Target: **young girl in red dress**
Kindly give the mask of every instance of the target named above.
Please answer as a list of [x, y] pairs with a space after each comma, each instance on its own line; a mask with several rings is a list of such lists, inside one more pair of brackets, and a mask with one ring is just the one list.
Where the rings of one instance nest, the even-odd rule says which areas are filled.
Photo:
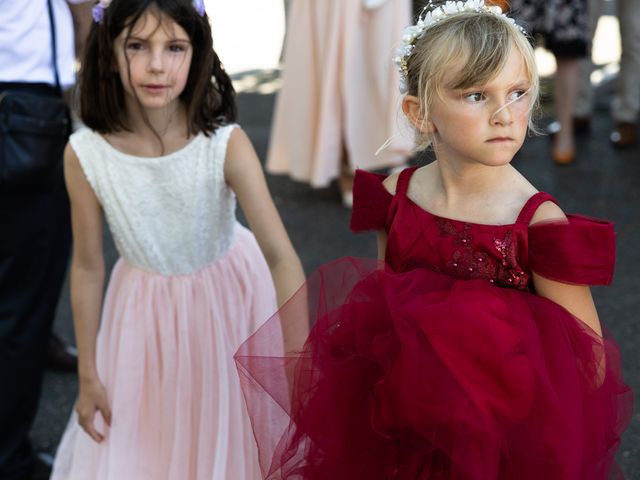
[[[417, 24], [408, 29], [396, 60], [403, 79], [403, 110], [416, 129], [419, 149], [432, 145], [436, 161], [386, 177], [360, 171], [356, 174], [351, 228], [355, 231], [378, 230], [379, 261], [345, 258], [320, 268], [288, 303], [239, 349], [236, 358], [261, 455], [263, 474], [268, 479], [596, 480], [622, 476], [613, 459], [632, 408], [631, 390], [621, 380], [618, 348], [603, 332], [588, 285], [610, 284], [616, 248], [612, 223], [564, 213], [549, 194], [537, 191], [510, 163], [527, 134], [539, 87], [534, 55], [526, 35], [509, 17], [480, 0], [462, 2], [430, 3]], [[273, 345], [282, 327], [288, 331], [308, 318], [314, 325], [310, 335], [298, 345], [289, 345], [285, 355]]]

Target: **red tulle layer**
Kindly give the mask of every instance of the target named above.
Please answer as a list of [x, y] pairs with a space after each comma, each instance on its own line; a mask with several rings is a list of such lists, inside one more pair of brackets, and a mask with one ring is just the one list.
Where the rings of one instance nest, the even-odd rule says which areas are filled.
[[[424, 269], [394, 274], [377, 261], [345, 258], [322, 267], [311, 276], [304, 288], [243, 345], [235, 356], [259, 448], [264, 476], [269, 479], [349, 479], [590, 480], [622, 477], [613, 460], [623, 430], [629, 422], [633, 403], [631, 391], [621, 380], [619, 350], [609, 338], [603, 339], [557, 304], [530, 293], [497, 287], [484, 280], [459, 280]], [[308, 338], [282, 352], [282, 330], [290, 334], [308, 318], [314, 325]]]

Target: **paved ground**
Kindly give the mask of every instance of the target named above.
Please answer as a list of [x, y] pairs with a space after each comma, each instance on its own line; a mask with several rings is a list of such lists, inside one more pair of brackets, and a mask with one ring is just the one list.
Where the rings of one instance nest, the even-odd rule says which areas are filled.
[[[617, 225], [618, 251], [615, 282], [611, 287], [593, 289], [602, 320], [618, 341], [622, 350], [625, 378], [639, 397], [640, 392], [640, 325], [637, 315], [640, 308], [640, 148], [617, 152], [608, 143], [608, 134], [612, 125], [608, 113], [608, 104], [611, 98], [612, 84], [605, 81], [598, 89], [596, 110], [591, 135], [579, 138], [579, 159], [573, 166], [562, 168], [554, 167], [548, 156], [548, 138], [530, 138], [513, 163], [541, 190], [548, 191], [560, 201], [565, 210], [613, 219]], [[315, 190], [281, 177], [269, 177], [268, 181], [278, 207], [307, 272], [324, 262], [343, 255], [367, 256], [375, 254], [375, 241], [371, 235], [353, 235], [347, 230], [349, 212], [340, 205], [337, 187]], [[237, 83], [243, 90], [239, 97], [240, 121], [252, 139], [260, 156], [265, 157], [275, 92], [278, 86], [278, 73], [273, 71], [258, 71], [237, 77]], [[77, 384], [74, 375], [46, 373], [40, 410], [31, 434], [36, 448], [54, 452], [73, 405]], [[636, 409], [632, 424], [624, 436], [618, 457], [628, 479], [640, 479], [640, 409]], [[69, 340], [73, 340], [68, 291], [66, 286], [56, 321], [56, 329]], [[106, 237], [106, 257], [109, 266], [117, 257], [111, 240]]]

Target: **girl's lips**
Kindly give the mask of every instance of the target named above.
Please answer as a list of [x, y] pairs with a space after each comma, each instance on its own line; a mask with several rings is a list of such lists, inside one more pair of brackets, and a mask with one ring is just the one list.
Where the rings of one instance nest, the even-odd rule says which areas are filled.
[[153, 92], [160, 92], [166, 89], [166, 86], [162, 85], [150, 84], [148, 85], [144, 85], [143, 88], [148, 91]]
[[514, 140], [510, 137], [496, 137], [488, 140], [487, 141], [487, 142], [492, 143], [496, 143], [509, 142]]

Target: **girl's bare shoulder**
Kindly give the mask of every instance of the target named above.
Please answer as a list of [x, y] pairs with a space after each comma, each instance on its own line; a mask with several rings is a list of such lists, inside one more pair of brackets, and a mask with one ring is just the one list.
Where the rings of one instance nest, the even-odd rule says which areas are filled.
[[394, 195], [396, 191], [397, 184], [400, 173], [393, 173], [388, 176], [383, 182], [383, 184], [386, 189], [390, 194]]
[[[434, 164], [432, 163], [420, 167], [416, 169], [411, 176], [412, 189], [416, 188], [420, 189], [425, 188], [433, 183], [432, 178], [435, 173], [434, 170]], [[400, 171], [389, 175], [383, 182], [383, 184], [389, 193], [395, 194], [399, 178], [402, 172]]]
[[[518, 172], [516, 172], [516, 176], [514, 180], [513, 197], [514, 203], [524, 205], [531, 197], [540, 192], [527, 179]], [[532, 218], [530, 223], [535, 223], [546, 220], [565, 219], [566, 217], [562, 209], [557, 204], [552, 201], [545, 201], [537, 208]]]

